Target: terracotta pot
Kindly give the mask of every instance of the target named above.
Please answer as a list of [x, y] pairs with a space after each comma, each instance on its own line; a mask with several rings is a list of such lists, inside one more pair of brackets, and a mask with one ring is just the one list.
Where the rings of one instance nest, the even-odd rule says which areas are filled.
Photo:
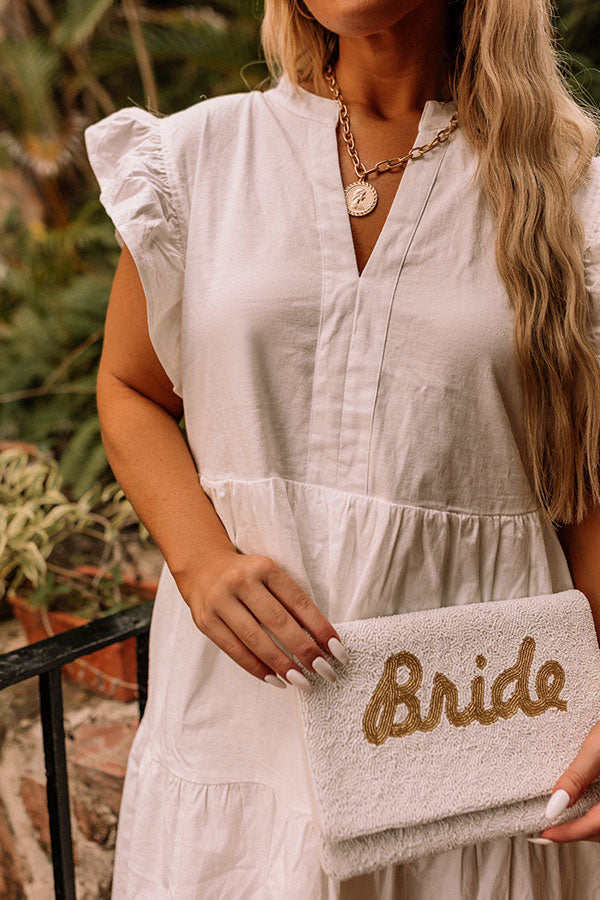
[[[81, 657], [61, 667], [64, 675], [71, 680], [80, 683], [94, 692], [125, 702], [136, 699], [138, 694], [135, 638], [132, 637]], [[52, 611], [34, 607], [22, 596], [6, 596], [14, 614], [20, 623], [30, 644], [92, 621], [60, 610]], [[152, 582], [141, 582], [127, 576], [123, 578], [123, 584], [130, 586], [151, 600], [156, 594], [157, 584]], [[87, 565], [76, 566], [74, 572], [95, 575], [100, 571], [98, 567]], [[105, 577], [111, 577], [109, 573], [105, 573]]]
[[0, 451], [16, 447], [22, 449], [30, 455], [36, 455], [40, 452], [39, 448], [36, 444], [21, 442], [23, 441], [0, 441]]

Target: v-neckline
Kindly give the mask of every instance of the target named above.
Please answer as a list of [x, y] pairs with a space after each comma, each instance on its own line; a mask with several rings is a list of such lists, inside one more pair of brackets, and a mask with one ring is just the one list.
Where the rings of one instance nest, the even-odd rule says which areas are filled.
[[[336, 205], [331, 211], [332, 218], [339, 224], [337, 251], [349, 268], [352, 279], [358, 289], [381, 269], [385, 252], [402, 212], [405, 197], [410, 196], [416, 174], [414, 168], [422, 159], [409, 159], [405, 166], [403, 174], [396, 188], [392, 202], [374, 245], [362, 270], [359, 270], [349, 214], [347, 210], [337, 137], [337, 127], [339, 116], [339, 106], [336, 100], [315, 94], [298, 85], [297, 94], [287, 74], [283, 73], [278, 82], [270, 91], [286, 107], [304, 117], [328, 126], [325, 141], [320, 134], [319, 146], [324, 149], [325, 165], [330, 184], [335, 184], [335, 193], [330, 196], [330, 201]], [[444, 101], [429, 99], [425, 102], [418, 124], [416, 136], [411, 149], [432, 139], [436, 133], [448, 124], [457, 107], [453, 100]], [[448, 142], [439, 146], [442, 156]]]
[[[345, 188], [339, 156], [339, 152], [336, 128], [333, 132], [335, 147], [335, 162], [332, 161], [332, 168], [337, 171], [340, 188], [341, 206], [339, 218], [345, 221], [345, 226], [342, 226], [344, 234], [342, 239], [348, 247], [348, 252], [353, 261], [353, 275], [357, 284], [362, 284], [369, 277], [371, 270], [377, 266], [378, 257], [382, 252], [381, 247], [385, 244], [389, 230], [393, 228], [393, 224], [397, 215], [397, 208], [401, 202], [401, 194], [410, 189], [405, 187], [403, 192], [402, 186], [412, 173], [412, 165], [414, 161], [409, 159], [406, 164], [401, 179], [397, 185], [389, 209], [377, 236], [376, 240], [361, 271], [359, 267], [350, 218], [347, 208], [345, 194]], [[411, 148], [417, 146], [418, 136], [420, 128], [419, 127]]]

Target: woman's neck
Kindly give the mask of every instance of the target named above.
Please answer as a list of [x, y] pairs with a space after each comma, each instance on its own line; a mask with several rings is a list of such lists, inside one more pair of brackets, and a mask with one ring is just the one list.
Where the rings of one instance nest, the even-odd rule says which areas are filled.
[[[339, 53], [333, 68], [345, 102], [366, 121], [370, 119], [381, 123], [402, 121], [422, 110], [426, 100], [435, 99], [442, 101], [450, 99], [449, 66], [452, 25], [447, 0], [433, 0], [417, 4], [386, 27], [368, 33], [350, 34], [338, 33]], [[319, 82], [318, 93], [313, 86], [301, 85], [308, 90], [330, 99], [333, 95], [328, 84], [323, 77]]]

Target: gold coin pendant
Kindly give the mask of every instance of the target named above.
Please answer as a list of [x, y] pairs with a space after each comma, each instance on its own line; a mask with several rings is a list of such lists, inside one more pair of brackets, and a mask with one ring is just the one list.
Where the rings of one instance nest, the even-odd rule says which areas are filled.
[[357, 181], [348, 185], [344, 191], [348, 213], [353, 216], [364, 216], [373, 210], [377, 204], [378, 198], [377, 192], [373, 186], [367, 182]]

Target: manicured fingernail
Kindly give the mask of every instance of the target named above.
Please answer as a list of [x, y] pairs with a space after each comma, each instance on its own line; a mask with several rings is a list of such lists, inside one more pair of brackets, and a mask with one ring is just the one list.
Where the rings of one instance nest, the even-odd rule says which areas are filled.
[[327, 645], [331, 654], [343, 664], [349, 664], [350, 658], [346, 650], [338, 639], [333, 637], [329, 640]]
[[312, 693], [312, 686], [302, 673], [295, 669], [292, 668], [285, 673], [285, 676], [290, 683], [307, 693]]
[[542, 844], [550, 844], [555, 843], [551, 840], [546, 838], [527, 838], [528, 841], [533, 843]]
[[553, 819], [560, 815], [567, 807], [570, 801], [570, 796], [566, 790], [562, 789], [559, 789], [554, 792], [548, 802], [545, 812], [546, 818]]
[[330, 682], [335, 682], [337, 678], [335, 671], [323, 657], [318, 657], [313, 660], [312, 666], [315, 671], [320, 675]]
[[264, 681], [277, 687], [285, 689], [287, 686], [284, 681], [272, 674], [268, 674], [264, 677]]

